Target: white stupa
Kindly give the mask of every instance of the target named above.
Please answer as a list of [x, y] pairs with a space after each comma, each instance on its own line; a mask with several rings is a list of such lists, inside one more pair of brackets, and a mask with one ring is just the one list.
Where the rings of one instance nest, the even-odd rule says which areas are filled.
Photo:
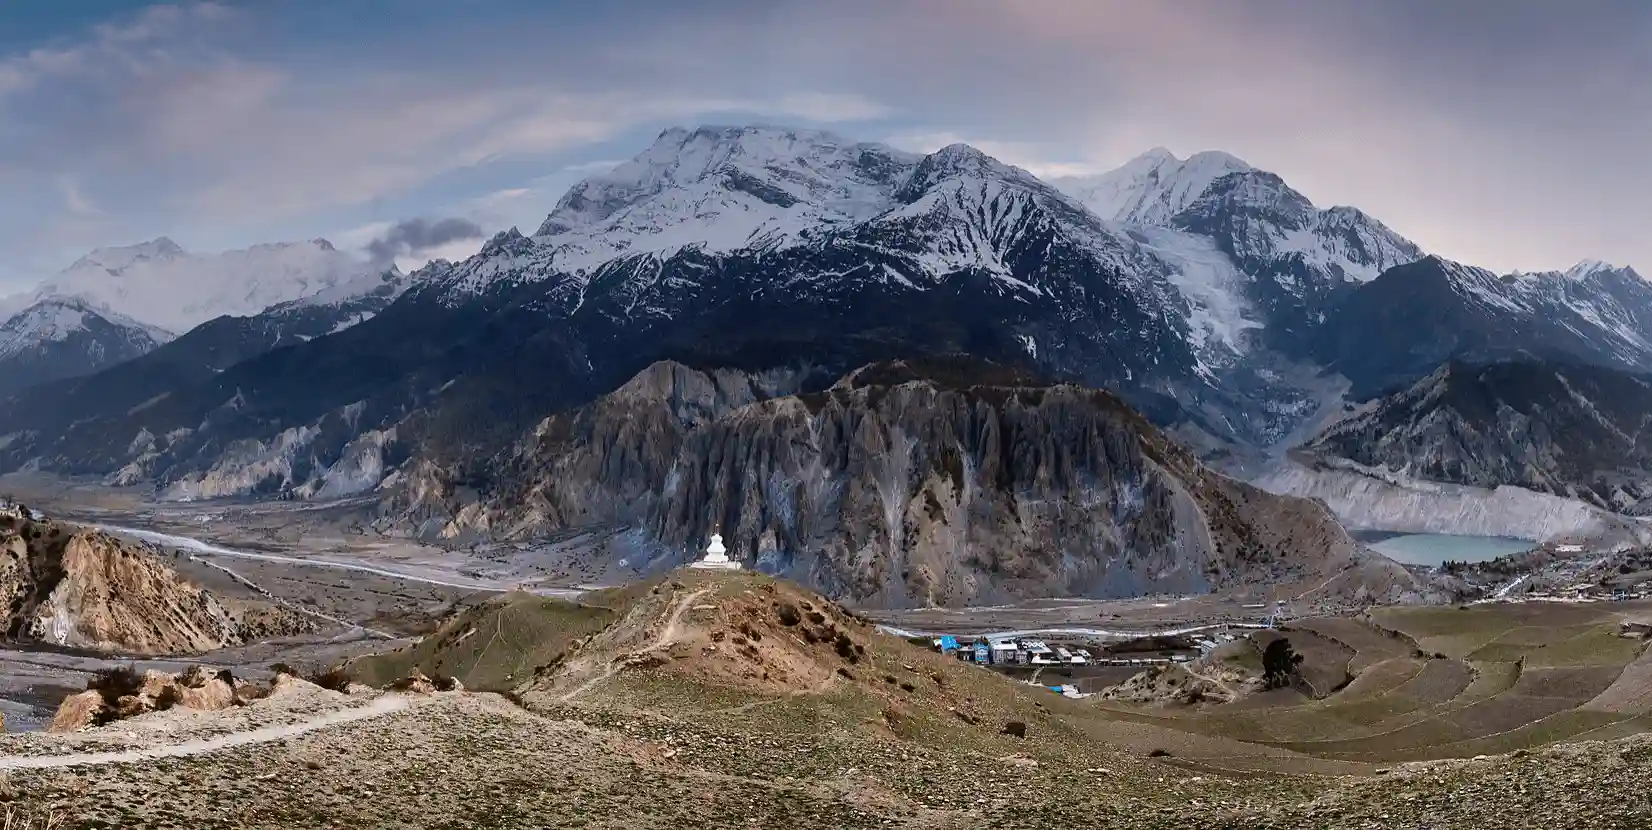
[[691, 567], [701, 569], [732, 570], [742, 570], [742, 565], [729, 559], [720, 534], [711, 535], [705, 558], [692, 564]]

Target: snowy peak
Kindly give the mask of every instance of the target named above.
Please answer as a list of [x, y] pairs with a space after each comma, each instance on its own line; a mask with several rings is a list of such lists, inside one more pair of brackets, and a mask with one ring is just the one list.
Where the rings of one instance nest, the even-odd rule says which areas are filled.
[[56, 297], [74, 297], [101, 311], [177, 333], [223, 315], [248, 316], [278, 304], [331, 289], [367, 271], [366, 264], [321, 239], [294, 243], [265, 244], [214, 255], [189, 254], [169, 239], [163, 238], [139, 245], [96, 250], [40, 286], [25, 300], [25, 304]]
[[925, 157], [919, 162], [909, 178], [895, 193], [895, 199], [909, 203], [920, 198], [934, 187], [949, 181], [962, 180], [977, 184], [993, 181], [1011, 183], [1021, 189], [1045, 191], [1057, 198], [1065, 198], [1056, 190], [1025, 171], [1002, 162], [969, 145], [960, 143], [946, 146]]
[[0, 324], [0, 358], [9, 358], [25, 352], [37, 351], [55, 343], [63, 343], [77, 336], [91, 335], [95, 337], [111, 332], [130, 349], [140, 353], [171, 339], [171, 333], [141, 323], [119, 314], [95, 308], [80, 299], [71, 297], [49, 297], [29, 306]]
[[1304, 226], [1317, 210], [1305, 196], [1290, 187], [1276, 174], [1263, 171], [1249, 170], [1226, 174], [1211, 182], [1200, 196], [1186, 207], [1187, 212], [1208, 213], [1218, 211], [1243, 211], [1261, 215], [1281, 224], [1296, 227]]
[[[614, 224], [634, 208], [673, 189], [719, 188], [744, 194], [783, 209], [802, 202], [827, 203], [846, 195], [852, 183], [889, 183], [877, 157], [899, 155], [879, 145], [855, 144], [828, 132], [767, 127], [734, 127], [704, 126], [697, 129], [672, 128], [663, 132], [647, 150], [611, 171], [578, 183], [564, 196], [534, 236], [552, 236]], [[861, 154], [871, 153], [870, 163], [862, 166]]]
[[1243, 161], [1226, 153], [1215, 151], [1200, 152], [1183, 161], [1161, 146], [1135, 158], [1115, 170], [1093, 176], [1065, 177], [1053, 180], [1053, 184], [1076, 199], [1097, 215], [1108, 220], [1157, 225], [1167, 225], [1171, 217], [1185, 209], [1202, 196], [1214, 182], [1232, 173], [1248, 172], [1254, 169]]
[[675, 128], [664, 131], [647, 150], [607, 173], [587, 179], [571, 188], [537, 231], [533, 241], [546, 249], [552, 266], [569, 271], [587, 270], [618, 257], [639, 254], [668, 254], [692, 246], [714, 253], [779, 242], [814, 224], [862, 221], [890, 207], [895, 189], [908, 178], [919, 157], [876, 144], [851, 142], [827, 132], [759, 126], [743, 127], [704, 126], [693, 130]]
[[1321, 211], [1274, 173], [1253, 170], [1226, 174], [1212, 184], [1200, 198], [1169, 221], [1172, 226], [1216, 239], [1249, 273], [1305, 271], [1279, 284], [1286, 292], [1297, 294], [1318, 289], [1300, 283], [1305, 276], [1320, 288], [1344, 282], [1368, 282], [1390, 268], [1419, 260], [1423, 252], [1414, 244], [1356, 208], [1341, 207]]
[[84, 256], [70, 267], [70, 271], [82, 269], [99, 269], [118, 274], [133, 266], [142, 263], [171, 261], [188, 255], [175, 241], [163, 236], [153, 240], [135, 245], [103, 248], [97, 249]]
[[1639, 280], [1640, 276], [1632, 267], [1620, 266], [1594, 259], [1584, 259], [1561, 274], [1569, 280], [1581, 281], [1603, 276], [1613, 276], [1626, 277]]

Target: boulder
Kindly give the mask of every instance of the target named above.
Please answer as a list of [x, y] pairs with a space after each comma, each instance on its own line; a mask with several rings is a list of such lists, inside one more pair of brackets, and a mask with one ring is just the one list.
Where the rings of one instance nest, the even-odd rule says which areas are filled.
[[278, 673], [275, 677], [267, 697], [282, 697], [290, 695], [322, 691], [321, 687], [293, 674], [285, 673]]
[[113, 708], [116, 718], [125, 719], [139, 716], [157, 710], [159, 697], [151, 697], [147, 695], [126, 695], [118, 698], [115, 702]]
[[419, 669], [415, 667], [407, 676], [390, 684], [393, 690], [418, 694], [431, 694], [437, 690], [434, 682]]
[[95, 691], [85, 691], [66, 698], [59, 707], [47, 729], [50, 733], [58, 733], [78, 731], [94, 725], [105, 707], [102, 695]]
[[182, 684], [172, 687], [175, 691], [177, 705], [196, 710], [211, 711], [226, 709], [236, 704], [236, 690], [229, 683], [219, 677], [212, 677], [197, 688]]

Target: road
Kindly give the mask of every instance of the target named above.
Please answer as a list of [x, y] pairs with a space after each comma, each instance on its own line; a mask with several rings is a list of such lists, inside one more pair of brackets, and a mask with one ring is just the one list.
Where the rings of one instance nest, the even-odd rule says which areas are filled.
[[[150, 530], [89, 522], [86, 526], [114, 535], [127, 537], [198, 554], [348, 571], [370, 574], [403, 581], [476, 591], [503, 592], [514, 590], [519, 585], [505, 580], [484, 580], [426, 576], [405, 570], [398, 570], [386, 565], [371, 565], [318, 557], [302, 557], [232, 549], [190, 537]], [[531, 590], [537, 594], [568, 598], [580, 595], [585, 590], [577, 588], [540, 588]]]
[[[1003, 631], [974, 635], [970, 635], [970, 639], [1000, 640], [1039, 636], [1064, 636], [1121, 639], [1173, 636], [1227, 629], [1266, 629], [1268, 625], [1256, 623], [1217, 623], [1171, 628], [1128, 631], [1090, 628], [1067, 628], [1059, 627]], [[920, 632], [879, 624], [876, 628], [885, 633], [904, 638], [929, 637], [940, 637], [942, 633]]]

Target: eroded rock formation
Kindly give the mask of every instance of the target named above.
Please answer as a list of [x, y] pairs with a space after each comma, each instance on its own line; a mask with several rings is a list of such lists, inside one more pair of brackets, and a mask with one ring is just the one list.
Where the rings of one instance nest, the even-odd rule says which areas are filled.
[[261, 604], [220, 598], [191, 583], [149, 550], [105, 534], [9, 511], [0, 511], [0, 608], [5, 610], [5, 634], [14, 640], [139, 655], [200, 653], [264, 637], [310, 629], [310, 621], [294, 612]]
[[663, 362], [592, 405], [550, 418], [494, 466], [493, 479], [475, 493], [433, 462], [415, 466], [403, 484], [395, 515], [413, 517], [434, 535], [524, 538], [590, 527], [625, 528], [606, 554], [645, 570], [682, 564], [720, 529], [734, 558], [836, 597], [868, 605], [957, 604], [1036, 596], [1127, 596], [1158, 592], [1196, 592], [1325, 572], [1346, 562], [1356, 546], [1318, 503], [1270, 494], [1211, 472], [1109, 392], [1068, 385], [1041, 385], [998, 368], [969, 363], [881, 364], [863, 368], [823, 391], [794, 395], [735, 373], [706, 374]]

